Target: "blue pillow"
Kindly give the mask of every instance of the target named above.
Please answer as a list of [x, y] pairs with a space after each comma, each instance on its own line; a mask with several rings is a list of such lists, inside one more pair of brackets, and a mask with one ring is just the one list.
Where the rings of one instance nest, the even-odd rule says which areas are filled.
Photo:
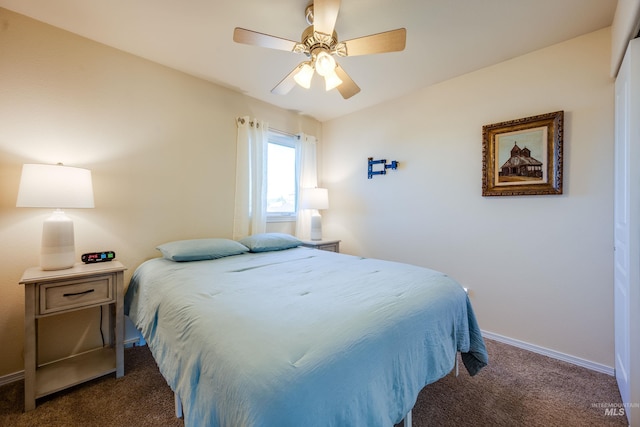
[[246, 237], [238, 241], [248, 248], [250, 252], [262, 252], [282, 250], [293, 248], [300, 246], [302, 242], [293, 236], [288, 234], [280, 233], [262, 233]]
[[248, 248], [236, 241], [227, 239], [217, 238], [210, 238], [206, 239], [200, 239], [184, 240], [169, 242], [161, 245], [155, 248], [162, 252], [163, 258], [173, 261], [181, 262], [205, 260], [210, 260], [244, 253], [248, 252]]

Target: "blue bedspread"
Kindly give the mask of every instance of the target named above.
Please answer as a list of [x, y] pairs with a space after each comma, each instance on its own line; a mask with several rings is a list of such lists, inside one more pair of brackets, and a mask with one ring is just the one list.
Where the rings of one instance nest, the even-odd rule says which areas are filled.
[[457, 351], [462, 352], [465, 365], [472, 375], [486, 365], [488, 356], [467, 295], [459, 284], [440, 272], [409, 265], [304, 248], [255, 254], [249, 253], [208, 261], [178, 263], [159, 258], [146, 261], [134, 273], [125, 298], [125, 311], [142, 332], [165, 379], [182, 400], [186, 426], [291, 426], [320, 427], [337, 426], [390, 427], [401, 420], [413, 406], [421, 389], [452, 371]]

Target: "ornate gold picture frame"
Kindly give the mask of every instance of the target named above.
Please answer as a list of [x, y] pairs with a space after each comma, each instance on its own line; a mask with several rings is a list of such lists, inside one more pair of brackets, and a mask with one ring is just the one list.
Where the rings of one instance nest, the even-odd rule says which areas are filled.
[[564, 111], [557, 111], [551, 113], [483, 126], [483, 169], [482, 196], [554, 195], [562, 194], [563, 146], [563, 127]]

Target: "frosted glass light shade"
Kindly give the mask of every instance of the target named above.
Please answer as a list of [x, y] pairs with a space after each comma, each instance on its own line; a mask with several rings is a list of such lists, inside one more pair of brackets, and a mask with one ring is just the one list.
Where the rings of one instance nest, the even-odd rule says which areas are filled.
[[294, 80], [302, 87], [306, 89], [310, 88], [312, 78], [314, 73], [314, 69], [307, 63], [304, 63], [300, 68], [297, 74], [294, 75]]
[[337, 87], [341, 84], [342, 84], [342, 81], [338, 76], [334, 70], [326, 75], [325, 76], [325, 90], [328, 91], [333, 89]]
[[319, 75], [325, 76], [331, 72], [334, 72], [336, 65], [335, 59], [332, 57], [330, 53], [325, 50], [321, 50], [316, 57], [315, 64], [315, 68]]
[[[22, 172], [16, 207], [68, 208], [94, 208], [94, 203], [91, 174], [91, 170], [55, 165], [24, 164]], [[56, 209], [51, 216], [44, 221], [41, 248], [40, 265], [43, 270], [58, 270], [72, 267], [75, 263], [74, 230], [72, 221], [61, 209]]]

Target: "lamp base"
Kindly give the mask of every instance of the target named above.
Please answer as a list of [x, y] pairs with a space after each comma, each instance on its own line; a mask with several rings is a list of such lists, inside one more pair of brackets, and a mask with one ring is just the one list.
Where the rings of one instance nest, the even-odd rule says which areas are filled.
[[52, 215], [44, 221], [43, 226], [42, 243], [40, 261], [40, 266], [42, 270], [60, 270], [73, 267], [75, 263], [74, 233], [73, 222], [64, 212], [58, 209], [52, 213]]
[[321, 215], [318, 213], [311, 215], [311, 221], [310, 240], [317, 241], [322, 240], [322, 230]]

